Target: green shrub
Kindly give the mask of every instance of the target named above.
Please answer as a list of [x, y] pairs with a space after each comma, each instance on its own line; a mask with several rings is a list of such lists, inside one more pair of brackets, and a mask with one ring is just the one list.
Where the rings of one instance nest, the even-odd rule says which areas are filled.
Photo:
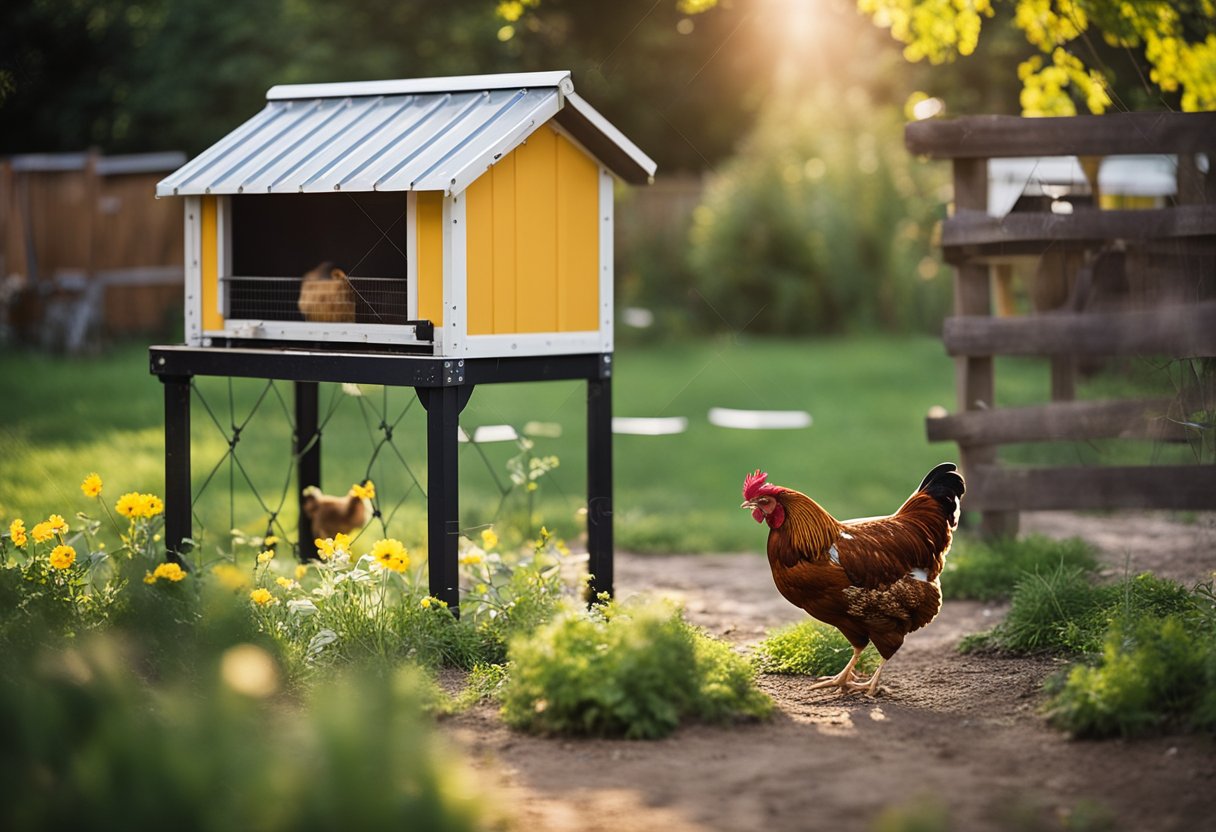
[[1185, 718], [1195, 713], [1201, 723], [1206, 722], [1206, 710], [1216, 684], [1216, 648], [1212, 644], [1212, 633], [1192, 633], [1178, 616], [1171, 615], [1164, 618], [1144, 617], [1128, 622], [1117, 622], [1108, 632], [1100, 661], [1095, 666], [1077, 665], [1070, 670], [1064, 685], [1048, 704], [1051, 721], [1077, 735], [1097, 737], [1140, 734], [1171, 717]]
[[[837, 628], [812, 619], [800, 623], [789, 625], [769, 633], [765, 640], [757, 645], [753, 654], [753, 661], [758, 670], [768, 673], [819, 676], [834, 675], [843, 669], [852, 655], [853, 648]], [[878, 664], [878, 655], [871, 644], [863, 652], [855, 668], [862, 675], [873, 672]]]
[[1203, 730], [1216, 731], [1216, 596], [1211, 579], [1188, 593], [1176, 584], [1143, 575], [1114, 589], [1122, 590], [1099, 658], [1092, 664], [1075, 665], [1053, 695], [1047, 709], [1053, 722], [1079, 736], [1135, 735], [1173, 719]]
[[1055, 540], [1038, 535], [1024, 538], [1009, 538], [991, 541], [962, 538], [956, 540], [947, 558], [941, 581], [943, 596], [948, 599], [996, 600], [1010, 597], [1019, 579], [1028, 574], [1044, 573], [1053, 567], [1068, 568], [1091, 574], [1097, 567], [1097, 561], [1091, 546], [1079, 539]]
[[902, 119], [871, 104], [859, 89], [842, 96], [836, 87], [810, 88], [793, 101], [783, 98], [763, 113], [741, 150], [711, 183], [694, 214], [689, 261], [707, 303], [735, 329], [750, 323], [749, 331], [800, 334], [882, 329], [936, 331], [948, 307], [951, 289], [946, 269], [940, 267], [930, 236], [942, 201], [936, 195], [943, 171], [917, 162], [904, 148]]
[[571, 609], [531, 634], [514, 638], [510, 647], [510, 677], [502, 692], [504, 717], [510, 725], [538, 732], [654, 739], [669, 734], [684, 720], [722, 721], [739, 717], [764, 717], [771, 711], [771, 701], [754, 687], [751, 669], [739, 655], [687, 624], [679, 611], [655, 602], [622, 606], [613, 602], [593, 613]]

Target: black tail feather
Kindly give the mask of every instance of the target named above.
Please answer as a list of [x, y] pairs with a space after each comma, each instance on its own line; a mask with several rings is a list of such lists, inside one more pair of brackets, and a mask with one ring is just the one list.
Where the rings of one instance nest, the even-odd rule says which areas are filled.
[[954, 463], [946, 462], [938, 465], [927, 474], [917, 489], [917, 493], [924, 493], [936, 500], [952, 528], [956, 526], [961, 508], [961, 498], [965, 492], [965, 484]]

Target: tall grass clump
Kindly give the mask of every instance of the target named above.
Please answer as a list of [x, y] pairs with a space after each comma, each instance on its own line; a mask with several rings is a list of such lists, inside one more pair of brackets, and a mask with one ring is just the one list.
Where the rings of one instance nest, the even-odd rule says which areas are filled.
[[510, 676], [502, 691], [503, 713], [508, 724], [535, 732], [648, 739], [666, 736], [687, 720], [719, 722], [737, 718], [761, 718], [771, 713], [771, 699], [754, 687], [752, 670], [745, 660], [724, 643], [717, 642], [687, 623], [678, 609], [656, 602], [623, 605], [611, 602], [590, 612], [571, 609], [529, 635], [517, 637], [510, 643]]
[[[842, 671], [854, 652], [852, 646], [836, 628], [812, 619], [769, 632], [766, 638], [756, 646], [752, 657], [754, 665], [760, 672], [782, 674], [820, 676], [833, 675]], [[879, 663], [877, 653], [871, 644], [861, 655], [856, 666], [858, 673], [865, 674], [873, 672]]]
[[1020, 579], [1027, 575], [1042, 574], [1056, 568], [1089, 574], [1097, 570], [1097, 561], [1092, 547], [1079, 538], [1056, 540], [1040, 536], [1032, 536], [1024, 538], [1005, 538], [987, 541], [966, 537], [956, 538], [946, 562], [940, 582], [944, 599], [996, 600], [1009, 598]]
[[980, 639], [965, 641], [964, 646], [988, 646], [1015, 653], [1053, 652], [1095, 654], [1101, 652], [1109, 628], [1118, 620], [1130, 622], [1143, 618], [1159, 618], [1186, 611], [1192, 607], [1191, 594], [1181, 585], [1146, 573], [1108, 585], [1094, 585], [1081, 567], [1058, 566], [1049, 571], [1026, 574], [1014, 590], [1010, 609], [1004, 621]]

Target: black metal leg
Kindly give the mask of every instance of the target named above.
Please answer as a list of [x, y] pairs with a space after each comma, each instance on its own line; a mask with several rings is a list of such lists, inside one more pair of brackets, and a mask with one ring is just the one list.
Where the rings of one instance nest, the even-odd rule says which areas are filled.
[[459, 615], [458, 547], [460, 528], [459, 523], [457, 441], [459, 414], [472, 388], [439, 387], [435, 388], [417, 388], [417, 393], [427, 411], [428, 476], [428, 557], [430, 594], [446, 603], [455, 615]]
[[587, 412], [588, 472], [588, 504], [587, 523], [589, 570], [593, 576], [591, 588], [593, 598], [600, 593], [612, 593], [614, 584], [613, 563], [613, 520], [612, 407], [611, 378], [604, 378], [588, 380]]
[[190, 424], [191, 378], [187, 376], [160, 376], [163, 385], [165, 414], [165, 537], [168, 560], [182, 564], [183, 541], [192, 537], [192, 510]]
[[309, 486], [321, 486], [321, 439], [319, 432], [318, 383], [297, 380], [294, 384], [295, 417], [296, 429], [294, 437], [294, 447], [298, 468], [298, 490], [297, 499], [300, 507], [298, 525], [298, 555], [301, 561], [316, 559], [315, 539], [310, 520], [303, 511], [303, 489]]

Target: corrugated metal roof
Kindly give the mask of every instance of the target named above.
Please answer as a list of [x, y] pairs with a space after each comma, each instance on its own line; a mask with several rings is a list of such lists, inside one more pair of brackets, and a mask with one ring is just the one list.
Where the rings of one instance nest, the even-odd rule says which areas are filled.
[[430, 190], [460, 191], [565, 107], [570, 110], [572, 133], [608, 165], [628, 181], [645, 181], [654, 173], [654, 163], [575, 95], [567, 73], [533, 73], [516, 75], [274, 87], [263, 111], [157, 185], [157, 195]]

